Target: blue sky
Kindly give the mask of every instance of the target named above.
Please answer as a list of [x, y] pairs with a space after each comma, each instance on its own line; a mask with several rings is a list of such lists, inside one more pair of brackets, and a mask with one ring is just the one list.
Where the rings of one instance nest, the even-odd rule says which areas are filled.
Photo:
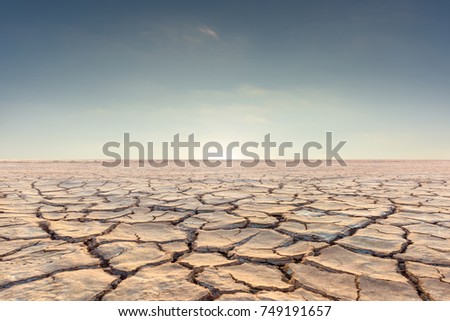
[[143, 143], [169, 141], [176, 132], [185, 137], [192, 132], [200, 142], [261, 141], [267, 132], [278, 142], [291, 141], [298, 147], [310, 140], [325, 141], [325, 132], [332, 131], [336, 140], [347, 140], [341, 156], [348, 159], [450, 159], [450, 41], [450, 4], [446, 1], [115, 1], [19, 1], [0, 1], [0, 159], [85, 159], [102, 158], [102, 145], [108, 141], [122, 141], [124, 132], [129, 132], [132, 138]]

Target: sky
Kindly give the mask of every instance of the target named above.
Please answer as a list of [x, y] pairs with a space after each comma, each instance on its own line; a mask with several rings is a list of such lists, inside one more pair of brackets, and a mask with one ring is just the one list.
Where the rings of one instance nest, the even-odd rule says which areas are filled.
[[0, 0], [0, 159], [102, 159], [102, 146], [109, 141], [123, 142], [124, 133], [130, 133], [131, 139], [142, 143], [170, 141], [177, 132], [183, 140], [192, 132], [200, 143], [215, 141], [222, 143], [254, 141], [261, 142], [268, 132], [276, 143], [292, 142], [298, 150], [308, 141], [325, 142], [325, 132], [332, 132], [335, 141], [347, 141], [340, 154], [345, 159], [450, 159], [450, 18], [450, 3], [446, 1], [286, 1], [44, 1]]

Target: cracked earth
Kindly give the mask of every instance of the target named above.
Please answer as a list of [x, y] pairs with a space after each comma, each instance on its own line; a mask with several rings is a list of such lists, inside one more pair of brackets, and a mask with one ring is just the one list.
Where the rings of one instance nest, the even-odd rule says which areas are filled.
[[382, 162], [354, 161], [346, 167], [293, 168], [269, 168], [262, 165], [256, 168], [122, 168], [108, 169], [95, 162], [0, 162], [0, 300], [450, 300], [450, 162]]

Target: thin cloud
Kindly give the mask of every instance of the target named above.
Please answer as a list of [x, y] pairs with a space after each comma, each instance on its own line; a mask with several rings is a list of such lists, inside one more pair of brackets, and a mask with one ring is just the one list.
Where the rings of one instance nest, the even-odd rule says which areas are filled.
[[203, 42], [199, 39], [194, 37], [188, 36], [183, 36], [183, 40], [184, 39], [190, 42], [197, 43], [201, 43]]
[[203, 26], [199, 28], [199, 30], [201, 33], [213, 38], [218, 39], [219, 37], [217, 33], [218, 32], [216, 32], [210, 28], [206, 26]]

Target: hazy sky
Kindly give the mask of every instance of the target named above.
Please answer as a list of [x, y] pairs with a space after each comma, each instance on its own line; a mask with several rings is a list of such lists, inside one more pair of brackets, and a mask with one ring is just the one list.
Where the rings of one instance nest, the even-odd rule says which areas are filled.
[[332, 131], [336, 140], [348, 140], [342, 151], [343, 158], [422, 159], [450, 159], [450, 1], [440, 1], [145, 1], [2, 1], [0, 8], [0, 159], [82, 159], [102, 158], [102, 145], [108, 141], [123, 141], [123, 132], [130, 132], [131, 138], [143, 143], [169, 141], [176, 132], [185, 138], [192, 132], [202, 144], [212, 139], [220, 142], [260, 140], [268, 132], [276, 142], [291, 141], [298, 147], [310, 140], [325, 141], [325, 132]]

